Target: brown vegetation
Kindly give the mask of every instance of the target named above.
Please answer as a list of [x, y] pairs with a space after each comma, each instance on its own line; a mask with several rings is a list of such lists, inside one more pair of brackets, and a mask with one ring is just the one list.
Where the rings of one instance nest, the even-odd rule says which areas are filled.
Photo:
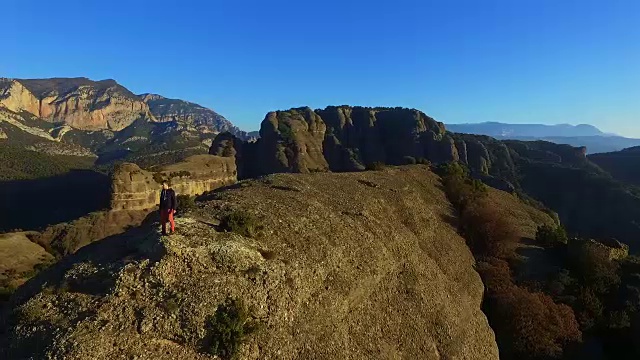
[[[483, 308], [496, 334], [497, 341], [503, 358], [538, 359], [558, 359], [563, 357], [565, 345], [581, 341], [582, 334], [573, 311], [569, 306], [557, 303], [549, 296], [543, 293], [532, 291], [515, 283], [512, 277], [508, 261], [515, 257], [514, 251], [520, 239], [518, 228], [505, 212], [500, 211], [487, 200], [487, 187], [479, 181], [471, 179], [467, 170], [461, 164], [453, 163], [440, 168], [446, 193], [458, 211], [459, 219], [459, 229], [479, 262], [478, 269], [486, 288], [486, 295]], [[559, 235], [555, 230], [541, 233], [543, 235]]]
[[551, 297], [541, 292], [532, 292], [525, 288], [516, 285], [512, 282], [508, 262], [495, 258], [490, 258], [485, 262], [481, 262], [478, 268], [487, 289], [487, 296], [485, 300], [484, 309], [496, 334], [497, 340], [504, 358], [536, 359], [541, 358], [559, 358], [563, 353], [563, 348], [567, 343], [581, 341], [581, 333], [573, 311], [569, 306], [555, 303]]

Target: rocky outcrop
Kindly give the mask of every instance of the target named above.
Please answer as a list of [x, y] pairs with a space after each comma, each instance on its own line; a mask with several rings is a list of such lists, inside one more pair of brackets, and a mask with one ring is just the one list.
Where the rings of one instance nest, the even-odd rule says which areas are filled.
[[[257, 330], [246, 337], [237, 351], [237, 359], [423, 359], [498, 360], [498, 351], [492, 330], [480, 308], [484, 287], [474, 268], [474, 260], [463, 239], [445, 219], [454, 215], [439, 185], [441, 180], [425, 167], [416, 166], [382, 171], [324, 175], [280, 174], [225, 190], [188, 217], [178, 218], [178, 234], [162, 238], [154, 228], [91, 244], [20, 288], [4, 313], [14, 319], [0, 335], [0, 358], [107, 359], [118, 357], [149, 359], [213, 359], [216, 352], [210, 341], [217, 313], [236, 319], [221, 306], [228, 298], [242, 302]], [[215, 230], [220, 217], [238, 210], [249, 212], [263, 228], [255, 238]]]
[[250, 162], [256, 159], [251, 156], [247, 157], [244, 153], [250, 153], [253, 143], [243, 141], [229, 132], [225, 132], [218, 135], [213, 141], [209, 150], [209, 154], [222, 157], [230, 157], [234, 159], [236, 164], [236, 168], [238, 173], [238, 179], [244, 179], [252, 176], [253, 166]]
[[599, 241], [591, 239], [574, 239], [569, 242], [568, 251], [570, 256], [575, 259], [583, 259], [589, 256], [595, 256], [608, 261], [621, 260], [627, 258], [629, 255], [629, 246], [614, 239]]
[[327, 146], [325, 152], [332, 170], [337, 171], [350, 171], [362, 169], [368, 164], [376, 162], [382, 162], [392, 164], [399, 164], [404, 163], [404, 157], [424, 158], [432, 145], [439, 148], [439, 142], [443, 140], [444, 128], [438, 123], [421, 112], [416, 110], [399, 108], [371, 108], [343, 106], [339, 107], [329, 107], [324, 110], [318, 110], [318, 113], [327, 124], [328, 134], [325, 142]]
[[[367, 165], [377, 162], [398, 165], [407, 163], [407, 157], [419, 159], [427, 159], [436, 164], [461, 160], [460, 152], [467, 163], [468, 152], [463, 140], [459, 145], [446, 131], [443, 124], [438, 122], [415, 109], [395, 108], [373, 108], [342, 106], [313, 111], [308, 107], [268, 113], [261, 126], [260, 138], [255, 143], [239, 145], [235, 140], [233, 147], [237, 152], [242, 152], [244, 157], [242, 164], [238, 163], [238, 169], [243, 168], [241, 178], [281, 172], [354, 171], [364, 170]], [[223, 151], [230, 152], [229, 139], [225, 135], [219, 141], [215, 141], [209, 153], [221, 155]]]
[[326, 125], [319, 115], [309, 108], [300, 108], [287, 111], [270, 112], [265, 118], [261, 125], [257, 166], [259, 166], [259, 173], [264, 174], [284, 172], [296, 172], [303, 173], [321, 171], [326, 171], [329, 167], [324, 157], [322, 144], [325, 136]]
[[139, 118], [149, 116], [149, 109], [147, 105], [133, 94], [113, 80], [94, 81], [84, 78], [28, 80], [24, 79], [0, 79], [0, 105], [12, 111], [17, 112], [25, 111], [49, 122], [61, 122], [81, 130], [96, 130], [107, 129], [117, 131], [123, 129]]
[[127, 163], [119, 165], [115, 170], [112, 176], [111, 210], [142, 210], [155, 208], [158, 204], [160, 187], [163, 180], [168, 180], [178, 195], [199, 195], [223, 186], [235, 183], [237, 179], [237, 173], [234, 159], [207, 155], [195, 155], [183, 162], [167, 166], [154, 173], [144, 170], [135, 164]]
[[194, 125], [201, 133], [214, 133], [229, 132], [243, 139], [247, 139], [247, 134], [236, 127], [228, 120], [223, 116], [210, 109], [197, 104], [177, 99], [171, 99], [155, 94], [143, 94], [139, 95], [140, 99], [148, 105], [153, 116], [160, 122], [175, 122]]

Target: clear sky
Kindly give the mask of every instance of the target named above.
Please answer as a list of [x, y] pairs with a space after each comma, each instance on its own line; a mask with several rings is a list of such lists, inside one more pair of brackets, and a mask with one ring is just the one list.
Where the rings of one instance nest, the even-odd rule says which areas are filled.
[[136, 93], [152, 92], [196, 102], [218, 111], [243, 129], [256, 130], [267, 111], [307, 105], [316, 108], [331, 105], [398, 106], [415, 107], [445, 123], [493, 121], [524, 123], [591, 123], [606, 131], [640, 137], [640, 0], [397, 0], [387, 1], [313, 0], [243, 0], [175, 1], [113, 0], [105, 2], [72, 0], [60, 2], [28, 0], [1, 0], [0, 76], [30, 78], [83, 76], [95, 79], [113, 78]]

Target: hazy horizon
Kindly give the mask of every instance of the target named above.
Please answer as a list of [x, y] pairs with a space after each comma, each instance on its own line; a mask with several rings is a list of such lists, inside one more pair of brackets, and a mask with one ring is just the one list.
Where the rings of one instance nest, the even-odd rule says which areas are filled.
[[392, 3], [364, 1], [307, 3], [288, 1], [211, 2], [199, 1], [173, 2], [160, 1], [149, 4], [116, 0], [108, 5], [71, 1], [58, 8], [42, 1], [12, 2], [4, 5], [4, 51], [11, 56], [0, 57], [0, 76], [15, 78], [85, 77], [96, 80], [112, 78], [135, 93], [153, 93], [194, 102], [217, 111], [243, 130], [254, 131], [268, 111], [301, 106], [321, 108], [329, 104], [414, 107], [442, 122], [452, 124], [490, 122], [538, 124], [590, 124], [605, 132], [630, 137], [640, 137], [640, 30], [636, 24], [640, 1], [601, 1], [559, 2], [550, 0], [514, 2], [506, 0], [476, 1], [397, 1]]

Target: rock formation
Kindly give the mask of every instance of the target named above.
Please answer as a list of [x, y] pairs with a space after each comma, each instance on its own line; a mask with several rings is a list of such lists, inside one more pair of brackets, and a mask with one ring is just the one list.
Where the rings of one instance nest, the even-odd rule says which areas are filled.
[[105, 80], [95, 82], [85, 78], [75, 78], [71, 79], [49, 79], [37, 80], [15, 79], [0, 79], [0, 104], [10, 110], [16, 112], [25, 111], [49, 122], [62, 122], [78, 129], [87, 130], [96, 130], [107, 129], [117, 131], [125, 128], [137, 119], [149, 115], [149, 109], [147, 105], [133, 94], [113, 80]]
[[142, 169], [135, 164], [127, 163], [119, 165], [115, 170], [112, 176], [112, 187], [111, 210], [142, 210], [154, 208], [158, 205], [160, 184], [164, 180], [170, 181], [172, 187], [178, 195], [199, 195], [223, 186], [235, 183], [237, 179], [237, 173], [234, 159], [207, 155], [197, 155], [189, 158], [184, 162], [167, 166], [154, 173]]
[[[627, 258], [629, 255], [629, 246], [614, 239], [603, 240], [599, 241], [591, 239], [573, 239], [569, 244], [568, 251], [569, 255], [576, 259], [583, 259], [589, 256], [595, 256], [608, 261], [621, 260]], [[586, 256], [585, 254], [590, 254]]]
[[300, 108], [287, 111], [270, 112], [265, 118], [261, 126], [257, 164], [260, 168], [258, 172], [264, 174], [283, 172], [298, 172], [303, 173], [328, 170], [329, 166], [323, 155], [322, 148], [326, 129], [326, 125], [320, 116], [309, 108]]
[[[242, 302], [257, 330], [246, 337], [238, 351], [238, 359], [380, 359], [385, 358], [498, 360], [498, 352], [493, 333], [480, 307], [484, 286], [475, 270], [473, 257], [454, 227], [442, 219], [452, 216], [446, 197], [438, 187], [440, 180], [425, 167], [416, 166], [375, 172], [313, 175], [295, 174], [274, 175], [223, 191], [190, 216], [178, 219], [179, 235], [161, 238], [156, 230], [133, 232], [88, 246], [21, 287], [7, 306], [5, 315], [14, 319], [0, 335], [0, 358], [23, 358], [107, 359], [118, 357], [149, 359], [211, 359], [216, 352], [207, 340], [215, 329], [214, 316], [228, 298]], [[223, 215], [240, 210], [250, 212], [261, 226], [260, 234], [252, 239], [230, 232], [218, 232], [214, 225]]]
[[[401, 108], [373, 108], [341, 106], [314, 111], [309, 108], [301, 108], [268, 113], [261, 125], [260, 139], [253, 143], [240, 144], [233, 139], [233, 149], [244, 154], [244, 161], [238, 163], [242, 178], [282, 172], [351, 171], [365, 170], [366, 165], [377, 162], [398, 165], [406, 163], [406, 157], [427, 159], [434, 163], [442, 163], [461, 160], [461, 152], [463, 161], [467, 163], [468, 153], [464, 140], [457, 142], [445, 129], [443, 124], [436, 121], [418, 110]], [[223, 137], [213, 143], [210, 154], [222, 155], [222, 145], [229, 154], [228, 135], [218, 135]], [[484, 168], [488, 173], [488, 154], [478, 156], [478, 162], [481, 168], [481, 158], [485, 160]]]
[[143, 94], [139, 95], [140, 99], [148, 105], [151, 112], [157, 121], [164, 122], [174, 122], [192, 124], [202, 133], [215, 132], [213, 133], [229, 132], [243, 139], [247, 138], [247, 134], [236, 127], [228, 120], [223, 116], [210, 109], [204, 107], [200, 105], [186, 101], [177, 99], [169, 99], [157, 94]]

